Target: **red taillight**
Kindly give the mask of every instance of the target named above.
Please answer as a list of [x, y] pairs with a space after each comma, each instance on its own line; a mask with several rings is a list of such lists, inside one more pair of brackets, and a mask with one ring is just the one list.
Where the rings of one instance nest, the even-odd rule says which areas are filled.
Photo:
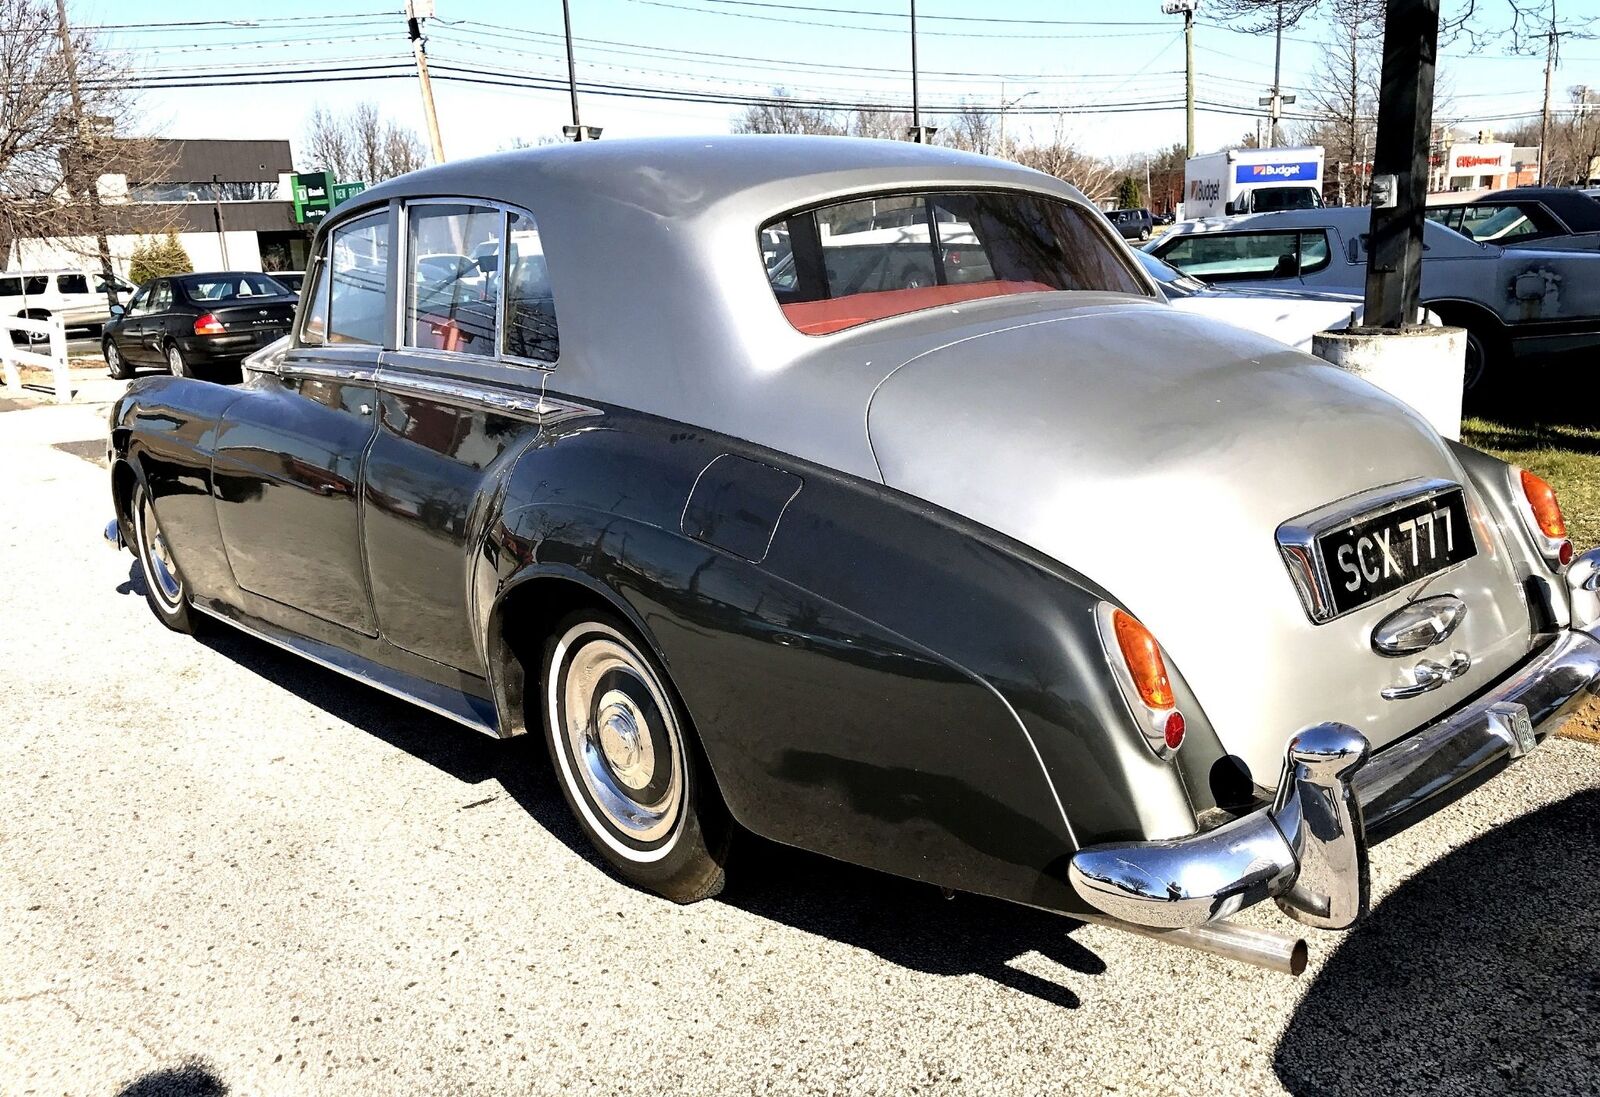
[[1553, 488], [1547, 481], [1527, 470], [1521, 470], [1522, 488], [1539, 529], [1545, 536], [1553, 540], [1567, 538], [1567, 527]]
[[1175, 693], [1160, 646], [1147, 628], [1130, 614], [1103, 602], [1096, 609], [1096, 618], [1106, 656], [1114, 677], [1128, 705], [1130, 714], [1152, 751], [1160, 758], [1169, 758], [1183, 742], [1186, 724], [1184, 716], [1177, 710]]
[[1151, 633], [1136, 619], [1120, 610], [1113, 610], [1112, 617], [1117, 643], [1141, 700], [1149, 707], [1161, 709], [1172, 707], [1174, 700], [1170, 682], [1159, 647]]
[[193, 330], [195, 335], [213, 335], [225, 333], [225, 326], [211, 314], [207, 313], [200, 316], [194, 321]]
[[1164, 728], [1164, 740], [1168, 750], [1176, 750], [1182, 743], [1185, 730], [1185, 722], [1181, 712], [1173, 711], [1167, 719]]

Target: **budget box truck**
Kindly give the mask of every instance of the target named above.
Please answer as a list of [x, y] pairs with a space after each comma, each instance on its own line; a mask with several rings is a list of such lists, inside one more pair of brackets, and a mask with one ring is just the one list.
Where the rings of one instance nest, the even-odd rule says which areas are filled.
[[1284, 148], [1235, 148], [1187, 159], [1185, 168], [1184, 217], [1189, 218], [1320, 207], [1324, 152], [1319, 146]]

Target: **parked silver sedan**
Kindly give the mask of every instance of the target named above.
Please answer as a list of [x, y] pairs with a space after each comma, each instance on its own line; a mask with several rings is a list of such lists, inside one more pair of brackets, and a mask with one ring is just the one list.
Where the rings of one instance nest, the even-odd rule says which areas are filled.
[[[1556, 498], [1538, 477], [1445, 440], [1386, 393], [1272, 339], [1169, 307], [1102, 216], [1070, 185], [1009, 163], [918, 145], [825, 138], [734, 137], [583, 144], [456, 162], [379, 184], [341, 206], [321, 225], [291, 338], [252, 358], [237, 389], [164, 376], [136, 379], [111, 413], [112, 541], [137, 553], [156, 618], [179, 632], [221, 621], [493, 736], [541, 735], [576, 824], [618, 876], [682, 903], [714, 895], [736, 868], [737, 829], [950, 889], [984, 893], [1298, 971], [1303, 940], [1234, 926], [1231, 916], [1269, 898], [1302, 924], [1342, 928], [1367, 913], [1369, 847], [1535, 749], [1600, 680], [1596, 553], [1575, 560]], [[479, 258], [443, 275], [429, 259], [452, 249]]]
[[[1558, 364], [1581, 367], [1600, 346], [1600, 253], [1530, 247], [1505, 248], [1472, 240], [1432, 220], [1425, 222], [1420, 304], [1436, 312], [1445, 324], [1466, 328], [1468, 339], [1465, 385], [1469, 391], [1510, 378], [1520, 366]], [[1187, 273], [1226, 286], [1304, 288], [1364, 294], [1370, 209], [1350, 206], [1181, 222], [1144, 249]]]

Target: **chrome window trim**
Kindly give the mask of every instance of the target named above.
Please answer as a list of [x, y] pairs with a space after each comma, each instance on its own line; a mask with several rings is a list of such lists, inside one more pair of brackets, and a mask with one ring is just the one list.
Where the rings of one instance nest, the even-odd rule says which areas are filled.
[[284, 361], [280, 363], [277, 369], [272, 371], [280, 377], [353, 383], [375, 383], [378, 371], [377, 365], [355, 366], [345, 366]]
[[331, 253], [333, 236], [370, 218], [384, 217], [391, 235], [389, 246], [391, 258], [394, 251], [392, 208], [388, 205], [374, 207], [341, 221], [322, 232], [319, 251], [313, 255], [307, 274], [315, 287], [315, 276], [319, 266], [328, 267], [328, 274], [323, 286], [325, 325], [323, 339], [315, 344], [304, 340], [303, 326], [309, 314], [309, 298], [303, 299], [294, 324], [292, 350], [304, 347], [322, 350], [342, 347], [383, 349], [383, 344], [350, 342], [334, 343], [329, 341], [333, 321], [331, 305], [332, 287]]
[[[511, 354], [506, 351], [506, 308], [510, 223], [512, 216], [521, 215], [538, 227], [538, 217], [524, 207], [490, 198], [458, 195], [398, 199], [397, 268], [398, 289], [392, 337], [393, 349], [406, 354], [431, 358], [444, 362], [492, 362], [551, 372], [559, 366], [560, 361], [542, 361]], [[468, 206], [497, 210], [501, 213], [495, 348], [493, 355], [477, 355], [415, 347], [406, 342], [406, 316], [409, 305], [411, 272], [410, 255], [410, 211], [412, 207], [429, 205]]]
[[[1334, 609], [1331, 581], [1315, 548], [1317, 538], [1454, 490], [1463, 490], [1459, 483], [1441, 478], [1418, 478], [1365, 491], [1313, 510], [1282, 523], [1275, 532], [1280, 553], [1308, 616], [1314, 624], [1323, 624], [1370, 606], [1380, 599], [1340, 612]], [[1425, 577], [1428, 582], [1465, 564], [1464, 560]]]
[[[500, 413], [531, 418], [541, 425], [550, 425], [570, 419], [604, 414], [598, 408], [542, 393], [520, 393], [485, 383], [444, 377], [406, 370], [397, 370], [386, 362], [379, 370], [379, 385], [384, 390], [422, 397], [469, 408], [486, 408]], [[473, 356], [450, 356], [456, 358]]]

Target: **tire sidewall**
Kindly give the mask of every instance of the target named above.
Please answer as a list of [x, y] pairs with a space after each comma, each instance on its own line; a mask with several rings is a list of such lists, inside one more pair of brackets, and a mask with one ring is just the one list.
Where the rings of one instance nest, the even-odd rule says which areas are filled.
[[117, 348], [113, 340], [105, 339], [103, 346], [103, 352], [107, 365], [109, 375], [115, 379], [125, 379], [133, 375], [126, 359]]
[[[544, 647], [540, 678], [539, 702], [546, 749], [562, 795], [587, 838], [602, 858], [627, 880], [681, 903], [716, 894], [727, 852], [729, 828], [725, 809], [706, 775], [698, 746], [679, 697], [652, 651], [622, 619], [605, 611], [583, 610], [567, 616], [552, 631]], [[665, 840], [640, 850], [623, 841], [606, 825], [579, 773], [564, 732], [566, 679], [572, 655], [589, 638], [621, 641], [654, 677], [678, 727], [683, 789], [679, 820]]]
[[167, 348], [166, 355], [168, 369], [172, 376], [177, 377], [192, 378], [194, 374], [181, 349], [176, 343], [170, 343]]
[[[176, 605], [171, 605], [162, 597], [146, 543], [148, 537], [161, 531], [152, 506], [147, 508], [149, 496], [145, 486], [141, 483], [135, 486], [131, 499], [130, 518], [134, 533], [135, 551], [144, 581], [146, 599], [152, 611], [165, 626], [177, 632], [190, 633], [194, 631], [189, 603], [190, 592], [189, 587], [175, 561], [172, 566], [180, 585]], [[147, 521], [156, 525], [154, 531], [147, 528]]]

